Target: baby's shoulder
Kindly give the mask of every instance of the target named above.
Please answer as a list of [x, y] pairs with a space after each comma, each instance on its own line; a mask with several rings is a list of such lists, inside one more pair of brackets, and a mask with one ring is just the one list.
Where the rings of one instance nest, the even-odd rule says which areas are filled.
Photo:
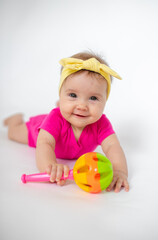
[[102, 114], [101, 118], [97, 121], [97, 125], [98, 129], [107, 128], [112, 127], [112, 125], [110, 121], [105, 114]]
[[98, 125], [103, 124], [104, 124], [110, 120], [105, 116], [107, 115], [103, 114], [102, 115], [98, 121], [97, 122]]
[[48, 115], [49, 115], [50, 118], [55, 119], [63, 119], [62, 115], [61, 114], [60, 110], [57, 106], [57, 108], [53, 108]]
[[68, 124], [69, 125], [67, 121], [65, 120], [60, 111], [60, 108], [58, 107], [53, 109], [52, 109], [49, 114], [49, 117], [50, 121], [54, 121], [52, 122], [58, 124], [56, 125], [64, 126]]

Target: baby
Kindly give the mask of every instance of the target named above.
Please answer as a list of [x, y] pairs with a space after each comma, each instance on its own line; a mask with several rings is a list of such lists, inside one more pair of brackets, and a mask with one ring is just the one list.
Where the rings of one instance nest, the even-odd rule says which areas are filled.
[[109, 95], [111, 86], [111, 76], [121, 79], [118, 74], [108, 67], [107, 63], [101, 58], [93, 54], [83, 52], [61, 60], [60, 63], [62, 65], [61, 76], [59, 87], [59, 106], [46, 115], [40, 115], [30, 118], [28, 122], [25, 123], [21, 114], [17, 114], [5, 119], [4, 124], [8, 126], [8, 135], [9, 139], [22, 143], [27, 144], [32, 147], [36, 147], [36, 163], [40, 172], [47, 172], [50, 176], [50, 181], [55, 182], [56, 181], [58, 185], [63, 185], [66, 181], [61, 179], [62, 173], [67, 178], [69, 171], [69, 166], [62, 164], [58, 164], [56, 158], [69, 159], [76, 159], [85, 153], [94, 151], [97, 146], [101, 145], [103, 152], [112, 163], [114, 174], [113, 181], [107, 189], [108, 192], [114, 189], [115, 192], [119, 192], [121, 187], [125, 187], [125, 191], [129, 191], [127, 163], [124, 153], [110, 122], [103, 113], [105, 105]]

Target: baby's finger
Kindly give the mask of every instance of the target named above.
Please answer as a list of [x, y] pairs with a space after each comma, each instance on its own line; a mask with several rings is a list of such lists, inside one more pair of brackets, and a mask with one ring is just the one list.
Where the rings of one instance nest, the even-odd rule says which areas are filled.
[[64, 165], [64, 177], [67, 178], [69, 174], [69, 167], [66, 165]]
[[53, 164], [52, 166], [50, 178], [50, 181], [53, 182], [56, 180], [56, 174], [57, 168], [56, 164]]
[[124, 187], [126, 192], [130, 191], [129, 190], [129, 185], [127, 180], [124, 180]]
[[62, 186], [65, 184], [66, 180], [61, 180], [57, 182], [57, 185]]
[[120, 191], [122, 184], [122, 180], [120, 179], [119, 178], [116, 184], [114, 192], [115, 190], [116, 193]]
[[57, 182], [60, 181], [60, 180], [62, 176], [63, 170], [63, 166], [60, 164], [58, 164], [57, 169], [56, 176], [56, 180]]
[[106, 190], [109, 191], [111, 191], [114, 187], [116, 183], [116, 179], [114, 178], [111, 183]]
[[46, 169], [46, 172], [49, 176], [51, 173], [52, 165], [49, 165]]

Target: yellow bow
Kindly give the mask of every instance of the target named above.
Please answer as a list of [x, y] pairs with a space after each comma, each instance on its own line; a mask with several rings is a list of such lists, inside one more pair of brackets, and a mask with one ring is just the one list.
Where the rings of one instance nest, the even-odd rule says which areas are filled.
[[111, 86], [111, 82], [110, 75], [117, 78], [121, 80], [121, 77], [114, 71], [106, 65], [105, 64], [101, 64], [98, 60], [94, 58], [90, 58], [90, 59], [84, 61], [84, 60], [73, 58], [63, 58], [65, 59], [61, 59], [59, 63], [64, 67], [62, 71], [61, 76], [59, 87], [59, 93], [65, 79], [71, 74], [83, 69], [91, 71], [93, 71], [100, 74], [104, 77], [107, 82], [108, 86], [107, 91], [107, 99], [108, 97], [110, 92]]

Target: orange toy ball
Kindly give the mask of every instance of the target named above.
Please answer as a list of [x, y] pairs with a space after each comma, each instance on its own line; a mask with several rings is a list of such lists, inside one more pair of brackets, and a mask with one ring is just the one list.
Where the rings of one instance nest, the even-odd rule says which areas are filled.
[[94, 152], [90, 152], [81, 156], [76, 162], [73, 169], [73, 176], [76, 183], [80, 188], [88, 192], [92, 193], [96, 193], [100, 192], [108, 187], [112, 181], [113, 177], [113, 171], [111, 162], [103, 155], [99, 153]]

